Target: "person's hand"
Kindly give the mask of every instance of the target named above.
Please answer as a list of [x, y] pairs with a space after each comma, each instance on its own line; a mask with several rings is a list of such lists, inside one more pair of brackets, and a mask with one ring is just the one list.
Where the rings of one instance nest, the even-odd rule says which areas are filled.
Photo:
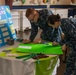
[[31, 40], [24, 39], [22, 42], [23, 43], [31, 43]]
[[33, 41], [34, 44], [41, 43], [41, 38], [39, 38]]
[[59, 43], [54, 41], [53, 43], [52, 41], [52, 45], [59, 45]]
[[65, 35], [63, 32], [61, 35], [62, 40], [63, 38], [64, 40]]
[[38, 44], [40, 42], [38, 41], [33, 41], [34, 44]]
[[66, 47], [65, 43], [64, 45], [61, 46], [63, 47], [61, 47], [63, 51], [65, 51], [67, 47]]

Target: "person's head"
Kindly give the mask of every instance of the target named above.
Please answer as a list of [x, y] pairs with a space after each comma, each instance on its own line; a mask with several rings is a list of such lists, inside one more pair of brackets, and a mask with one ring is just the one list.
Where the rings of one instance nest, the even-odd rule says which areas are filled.
[[37, 22], [38, 18], [39, 18], [39, 14], [38, 13], [35, 9], [31, 8], [30, 8], [26, 10], [26, 14], [25, 15], [28, 19], [28, 20], [33, 22]]
[[60, 19], [60, 15], [58, 14], [56, 15], [52, 14], [54, 15], [50, 15], [48, 18], [48, 25], [53, 27], [54, 28], [58, 28], [61, 24]]

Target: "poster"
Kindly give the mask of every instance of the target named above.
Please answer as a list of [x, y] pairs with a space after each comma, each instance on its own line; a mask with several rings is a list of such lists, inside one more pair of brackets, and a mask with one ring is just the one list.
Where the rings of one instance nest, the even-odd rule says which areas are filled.
[[13, 23], [12, 20], [12, 18], [9, 7], [7, 6], [0, 6], [0, 47], [6, 45], [6, 40], [9, 39], [16, 39], [16, 36]]

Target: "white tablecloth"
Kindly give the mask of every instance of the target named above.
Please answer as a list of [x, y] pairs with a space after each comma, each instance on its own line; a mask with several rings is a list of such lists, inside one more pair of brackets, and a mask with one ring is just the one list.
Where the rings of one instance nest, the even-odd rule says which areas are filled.
[[[8, 57], [4, 58], [0, 57], [0, 75], [35, 75], [35, 70], [36, 66], [34, 62], [36, 61], [32, 59], [26, 60], [28, 61], [24, 61], [17, 59]], [[55, 67], [53, 72], [52, 75], [56, 75], [57, 73], [57, 68], [60, 64], [59, 58], [58, 60]], [[12, 46], [8, 46], [2, 47], [1, 46], [0, 51], [5, 50], [7, 48], [12, 47], [16, 47], [20, 44], [18, 43], [14, 43], [16, 44]]]
[[[35, 75], [35, 67], [36, 67], [33, 59], [30, 59], [26, 61], [19, 60], [12, 58], [13, 59], [7, 58], [0, 58], [0, 75]], [[57, 62], [57, 63], [52, 74], [52, 75], [56, 75], [57, 73], [57, 68], [60, 64], [59, 63], [59, 58]]]
[[35, 67], [34, 60], [32, 59], [25, 61], [27, 62], [23, 61], [22, 61], [15, 59], [11, 58], [13, 59], [7, 58], [0, 58], [0, 74], [3, 75], [35, 75]]

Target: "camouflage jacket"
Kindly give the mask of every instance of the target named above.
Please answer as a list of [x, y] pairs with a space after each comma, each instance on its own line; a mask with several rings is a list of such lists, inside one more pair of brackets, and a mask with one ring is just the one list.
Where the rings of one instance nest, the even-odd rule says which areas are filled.
[[65, 35], [66, 44], [72, 47], [75, 46], [76, 46], [76, 19], [72, 18], [71, 19], [65, 18], [67, 19], [62, 19], [61, 24], [63, 25], [61, 27]]

